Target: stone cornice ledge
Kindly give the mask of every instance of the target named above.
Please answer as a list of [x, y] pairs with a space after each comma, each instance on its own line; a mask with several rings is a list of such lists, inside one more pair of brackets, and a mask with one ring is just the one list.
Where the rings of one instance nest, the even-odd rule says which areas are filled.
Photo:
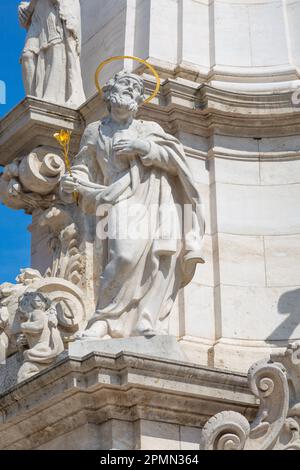
[[48, 432], [56, 436], [58, 432], [65, 433], [76, 421], [100, 423], [112, 418], [133, 421], [137, 419], [152, 419], [187, 425], [199, 427], [205, 423], [209, 417], [224, 409], [233, 409], [252, 419], [258, 404], [248, 388], [246, 375], [207, 368], [189, 363], [158, 359], [150, 356], [128, 353], [111, 354], [93, 353], [81, 358], [64, 357], [53, 366], [18, 386], [14, 387], [0, 396], [0, 434], [1, 448], [32, 448], [32, 439], [47, 426]]
[[[281, 151], [259, 152], [252, 152], [244, 150], [237, 150], [225, 148], [218, 146], [213, 146], [206, 154], [206, 159], [217, 158], [232, 160], [257, 161], [285, 161], [300, 160], [300, 151]], [[189, 149], [186, 149], [186, 154], [198, 158], [203, 158], [203, 152], [195, 151], [189, 153]]]
[[[257, 93], [230, 91], [204, 84], [200, 85], [194, 82], [179, 78], [177, 79], [166, 79], [162, 83], [160, 96], [149, 105], [141, 108], [139, 116], [159, 121], [168, 131], [175, 133], [180, 130], [205, 136], [216, 134], [235, 136], [256, 137], [277, 137], [287, 135], [298, 135], [300, 130], [300, 107], [292, 104], [292, 91], [274, 92], [269, 91]], [[152, 92], [154, 84], [152, 79], [145, 80], [147, 96]]]
[[80, 114], [77, 110], [62, 106], [29, 96], [25, 98], [5, 116], [0, 121], [0, 164], [4, 165], [16, 158], [30, 152], [36, 147], [40, 145], [45, 145], [60, 148], [53, 137], [54, 132], [61, 128], [68, 129], [72, 132], [71, 152], [76, 152], [78, 148], [79, 143], [84, 127], [84, 123]]
[[[214, 134], [251, 137], [276, 137], [300, 134], [300, 107], [292, 105], [291, 92], [250, 94], [233, 92], [195, 83], [184, 79], [166, 79], [162, 83], [160, 96], [147, 105], [140, 108], [138, 118], [157, 121], [163, 126], [166, 131], [174, 134], [180, 131], [207, 137]], [[31, 97], [27, 97], [0, 121], [0, 164], [4, 165], [11, 161], [15, 158], [26, 154], [39, 145], [47, 145], [56, 146], [53, 136], [54, 132], [61, 128], [72, 130], [72, 142], [71, 153], [75, 153], [78, 149], [79, 141], [85, 126], [89, 123], [103, 117], [105, 110], [103, 102], [98, 94], [91, 98], [78, 110], [68, 108]], [[150, 94], [156, 84], [152, 78], [145, 75], [146, 95]]]

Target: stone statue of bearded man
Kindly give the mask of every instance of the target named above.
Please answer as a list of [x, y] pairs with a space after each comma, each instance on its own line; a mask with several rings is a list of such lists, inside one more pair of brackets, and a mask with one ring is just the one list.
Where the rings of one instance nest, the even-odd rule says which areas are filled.
[[32, 0], [21, 2], [19, 6], [19, 19], [21, 26], [27, 29], [26, 41], [22, 56], [22, 62], [23, 78], [26, 94], [72, 107], [79, 107], [85, 100], [82, 82], [80, 61], [81, 41], [81, 13], [79, 0]]
[[74, 162], [72, 170], [73, 177], [65, 176], [61, 182], [62, 193], [71, 197], [75, 190], [79, 195], [79, 205], [86, 214], [97, 214], [105, 219], [103, 226], [108, 227], [107, 238], [101, 237], [100, 229], [95, 243], [102, 243], [103, 261], [99, 274], [100, 278], [97, 307], [85, 331], [80, 333], [78, 337], [116, 338], [143, 335], [168, 334], [167, 321], [179, 289], [191, 281], [197, 263], [203, 263], [202, 246], [205, 227], [200, 197], [187, 162], [183, 147], [176, 138], [165, 133], [158, 124], [135, 119], [138, 107], [144, 101], [144, 86], [142, 78], [131, 73], [120, 72], [105, 86], [104, 91], [109, 113], [108, 117], [87, 127], [83, 136], [80, 151]]

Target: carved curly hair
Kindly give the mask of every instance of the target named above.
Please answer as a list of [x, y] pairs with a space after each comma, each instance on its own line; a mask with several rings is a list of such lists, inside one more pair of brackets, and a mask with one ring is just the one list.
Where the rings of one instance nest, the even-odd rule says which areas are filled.
[[108, 103], [110, 99], [111, 90], [115, 85], [121, 78], [129, 78], [133, 79], [139, 84], [141, 92], [140, 93], [140, 97], [139, 101], [140, 103], [144, 101], [144, 94], [145, 92], [144, 83], [143, 79], [139, 76], [135, 74], [126, 71], [123, 71], [116, 73], [113, 78], [108, 81], [104, 86], [103, 88], [104, 100]]
[[34, 304], [36, 299], [37, 299], [43, 302], [45, 311], [49, 309], [50, 308], [52, 303], [50, 299], [42, 294], [42, 293], [34, 291], [29, 291], [31, 292], [25, 292], [19, 299], [19, 309], [22, 310], [22, 302], [25, 298], [29, 298], [31, 306], [34, 308]]

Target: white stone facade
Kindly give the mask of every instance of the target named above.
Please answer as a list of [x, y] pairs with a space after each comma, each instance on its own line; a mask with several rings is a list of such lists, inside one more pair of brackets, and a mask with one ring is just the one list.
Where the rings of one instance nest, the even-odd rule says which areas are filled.
[[[298, 69], [300, 61], [299, 33], [296, 22], [300, 12], [300, 4], [295, 0], [178, 0], [112, 0], [108, 1], [88, 0], [81, 0], [83, 29], [83, 54], [82, 61], [84, 70], [94, 70], [101, 59], [116, 55], [133, 55], [148, 59], [169, 76], [178, 76], [207, 83], [220, 88], [263, 92], [268, 90], [277, 91], [299, 85]], [[94, 88], [88, 77], [84, 76], [84, 84], [88, 98], [92, 95]], [[108, 69], [107, 74], [112, 74]]]
[[[300, 60], [299, 33], [295, 25], [299, 4], [294, 1], [213, 1], [183, 0], [133, 1], [103, 3], [104, 10], [98, 9], [98, 2], [89, 2], [88, 16], [83, 15], [83, 25], [88, 22], [89, 34], [84, 37], [82, 61], [94, 70], [100, 60], [113, 55], [125, 54], [141, 56], [158, 67], [162, 75], [175, 79], [163, 84], [160, 103], [166, 112], [160, 118], [184, 143], [206, 207], [206, 266], [199, 266], [192, 284], [187, 287], [182, 295], [178, 322], [173, 324], [173, 332], [184, 338], [188, 348], [198, 352], [193, 358], [216, 366], [245, 371], [254, 360], [269, 353], [267, 348], [286, 344], [286, 340], [299, 338], [298, 308], [299, 300], [299, 265], [298, 258], [299, 232], [298, 203], [300, 183], [298, 175], [300, 138], [295, 121], [299, 109], [292, 104], [291, 93], [300, 86], [298, 69]], [[183, 118], [184, 108], [194, 115], [193, 126]], [[84, 77], [87, 96], [93, 94], [93, 84]], [[107, 75], [122, 66], [117, 63], [107, 68]], [[95, 33], [99, 21], [106, 26]], [[174, 88], [178, 93], [163, 91]], [[126, 66], [137, 67], [126, 60]], [[115, 33], [106, 35], [107, 28]], [[190, 109], [204, 109], [202, 113]], [[95, 47], [103, 43], [103, 49]]]
[[[51, 135], [61, 128], [72, 130], [71, 155], [77, 154], [80, 139], [87, 125], [102, 118], [107, 113], [104, 102], [95, 92], [94, 73], [99, 62], [114, 55], [133, 55], [146, 59], [158, 69], [162, 79], [160, 94], [150, 104], [140, 107], [138, 119], [159, 123], [166, 132], [178, 138], [182, 144], [205, 208], [204, 265], [198, 265], [194, 279], [179, 294], [170, 317], [169, 334], [178, 338], [184, 359], [182, 364], [172, 357], [168, 366], [168, 379], [152, 394], [151, 387], [164, 368], [157, 358], [131, 358], [106, 357], [102, 349], [91, 359], [61, 357], [48, 374], [39, 376], [20, 387], [24, 396], [24, 408], [40, 406], [41, 425], [31, 418], [32, 432], [15, 436], [14, 421], [18, 412], [14, 409], [14, 389], [8, 390], [0, 400], [7, 413], [0, 435], [5, 437], [4, 448], [70, 448], [84, 435], [83, 448], [199, 449], [201, 429], [209, 418], [223, 411], [237, 411], [252, 422], [257, 412], [259, 393], [255, 399], [248, 388], [245, 373], [254, 362], [283, 352], [289, 343], [300, 339], [299, 306], [300, 302], [300, 213], [298, 208], [300, 195], [300, 108], [293, 101], [293, 94], [300, 86], [300, 35], [298, 25], [300, 3], [295, 0], [81, 0], [82, 30], [82, 78], [87, 101], [77, 110], [27, 96], [0, 124], [0, 163], [4, 166], [31, 153], [41, 145], [51, 147], [53, 153], [59, 156], [59, 149]], [[11, 175], [9, 181], [0, 182], [0, 194], [5, 203], [16, 209], [24, 208], [33, 214], [32, 235], [32, 267], [43, 275], [52, 266], [53, 256], [47, 249], [50, 225], [40, 218], [49, 204], [38, 197], [38, 209], [7, 197], [7, 184], [14, 179]], [[78, 427], [62, 415], [61, 437], [55, 438], [55, 425], [48, 435], [43, 427], [43, 419], [50, 422], [54, 413], [61, 413], [57, 392], [67, 371], [73, 382], [65, 393], [64, 400], [78, 392], [85, 394], [88, 388], [98, 382], [93, 392], [104, 400], [103, 408], [96, 407], [98, 422], [86, 411], [80, 416], [80, 400], [74, 399], [74, 416], [78, 416]], [[95, 287], [93, 283], [92, 244], [81, 240], [80, 215], [75, 211], [73, 222], [80, 228], [75, 244], [82, 256], [78, 267], [75, 294], [82, 288], [85, 316], [78, 321], [86, 324], [95, 309]], [[124, 67], [144, 75], [147, 97], [154, 90], [155, 80], [137, 62], [121, 61], [108, 66], [101, 76], [101, 84]], [[109, 369], [83, 390], [77, 378], [89, 373], [90, 363], [99, 361]], [[49, 395], [57, 398], [57, 408], [42, 412], [44, 404], [38, 394], [39, 386], [50, 387]], [[182, 388], [181, 377], [188, 372], [188, 367], [194, 367], [192, 377], [204, 375], [192, 391]], [[126, 364], [130, 377], [125, 391], [115, 370]], [[130, 367], [143, 368], [145, 364], [152, 370], [138, 379]], [[210, 424], [203, 447], [215, 446]], [[163, 395], [165, 409], [162, 415], [157, 407], [157, 401]], [[124, 411], [117, 410], [116, 403], [122, 394]], [[0, 325], [6, 347], [7, 325]], [[174, 402], [166, 403], [175, 389], [178, 393]], [[183, 416], [174, 417], [174, 410], [185, 409]], [[222, 397], [213, 385], [214, 381], [220, 384]], [[286, 390], [284, 397], [287, 413], [289, 398]], [[277, 414], [283, 427], [285, 417]], [[202, 380], [211, 383], [205, 390]], [[33, 436], [39, 435], [39, 440], [33, 444]], [[142, 406], [146, 398], [150, 408]], [[128, 355], [137, 353], [129, 347]], [[124, 442], [124, 425], [128, 441]], [[102, 441], [107, 432], [109, 442]], [[67, 222], [70, 213], [63, 214]], [[115, 394], [110, 400], [109, 390]], [[54, 232], [59, 233], [59, 222]], [[205, 411], [204, 402], [210, 406]]]

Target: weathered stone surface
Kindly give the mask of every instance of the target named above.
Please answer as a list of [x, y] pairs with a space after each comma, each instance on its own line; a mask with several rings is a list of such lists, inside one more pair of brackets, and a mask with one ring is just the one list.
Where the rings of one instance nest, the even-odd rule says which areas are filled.
[[86, 339], [82, 341], [76, 341], [69, 344], [69, 355], [72, 357], [83, 357], [94, 352], [102, 353], [117, 354], [124, 352], [129, 353], [136, 353], [142, 355], [168, 359], [175, 361], [183, 361], [187, 359], [176, 338], [171, 336], [156, 336], [147, 338], [143, 337], [131, 337], [133, 338], [99, 340], [95, 339]]
[[21, 366], [22, 366], [23, 360], [22, 354], [16, 353], [5, 359], [4, 363], [0, 365], [0, 394], [2, 394], [17, 384], [17, 376]]
[[[151, 446], [156, 449], [161, 448], [168, 442], [168, 449], [195, 448], [201, 428], [209, 417], [225, 409], [232, 409], [243, 414], [251, 421], [255, 415], [257, 407], [256, 400], [248, 389], [246, 375], [207, 368], [201, 366], [178, 361], [147, 357], [139, 354], [121, 353], [116, 355], [104, 353], [92, 353], [82, 359], [66, 357], [39, 374], [0, 395], [0, 437], [2, 449], [74, 449], [74, 441], [79, 449], [138, 449]], [[168, 433], [164, 435], [158, 432], [156, 441], [151, 429], [168, 429]], [[82, 441], [78, 438], [82, 433]]]

